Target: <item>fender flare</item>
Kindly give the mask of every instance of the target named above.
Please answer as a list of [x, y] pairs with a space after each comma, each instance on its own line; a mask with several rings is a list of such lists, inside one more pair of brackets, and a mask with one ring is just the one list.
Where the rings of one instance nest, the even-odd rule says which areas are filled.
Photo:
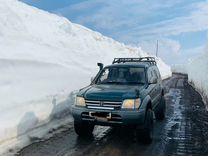
[[[140, 109], [146, 109], [148, 104], [151, 103], [151, 98], [148, 94], [142, 101]], [[151, 107], [152, 109], [152, 104]]]

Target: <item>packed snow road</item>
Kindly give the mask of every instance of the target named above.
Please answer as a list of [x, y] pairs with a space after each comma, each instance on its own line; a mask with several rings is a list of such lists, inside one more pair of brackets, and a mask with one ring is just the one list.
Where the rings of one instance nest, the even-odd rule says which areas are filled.
[[83, 139], [78, 137], [75, 133], [72, 125], [68, 125], [65, 131], [58, 133], [49, 139], [48, 140], [35, 143], [21, 150], [18, 155], [23, 156], [77, 156], [81, 155], [85, 156], [89, 155], [90, 156], [94, 155], [101, 156], [114, 156], [155, 155], [208, 155], [208, 112], [207, 112], [200, 96], [187, 82], [187, 76], [185, 75], [174, 74], [172, 78], [164, 81], [164, 85], [166, 90], [167, 110], [166, 115], [166, 119], [162, 121], [155, 121], [154, 130], [154, 139], [151, 145], [145, 145], [136, 140], [133, 131], [122, 128], [96, 127], [93, 138], [87, 138]]

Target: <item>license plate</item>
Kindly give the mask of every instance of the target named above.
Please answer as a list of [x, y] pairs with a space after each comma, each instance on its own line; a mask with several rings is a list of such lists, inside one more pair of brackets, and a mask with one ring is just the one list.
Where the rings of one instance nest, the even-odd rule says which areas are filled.
[[111, 113], [101, 112], [89, 112], [89, 116], [92, 117], [96, 118], [94, 119], [102, 120], [106, 121], [111, 120]]
[[105, 117], [101, 117], [95, 116], [95, 119], [99, 120], [108, 121], [109, 119]]

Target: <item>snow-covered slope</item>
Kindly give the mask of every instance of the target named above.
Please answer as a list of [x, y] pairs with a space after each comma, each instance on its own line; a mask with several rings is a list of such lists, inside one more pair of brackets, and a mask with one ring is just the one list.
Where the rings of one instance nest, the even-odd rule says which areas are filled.
[[176, 65], [173, 67], [173, 71], [177, 72], [184, 73], [188, 74], [189, 80], [189, 81], [198, 91], [202, 96], [204, 100], [204, 101], [207, 105], [206, 106], [208, 111], [208, 108], [208, 72], [208, 46], [205, 48], [205, 52], [185, 65]]
[[[140, 57], [148, 55], [140, 48], [136, 48], [124, 45], [104, 36], [99, 33], [90, 30], [80, 25], [74, 24], [69, 21], [65, 18], [57, 16], [27, 5], [16, 0], [0, 0], [0, 71], [1, 75], [0, 80], [0, 145], [0, 151], [5, 150], [16, 143], [23, 138], [30, 138], [29, 132], [48, 124], [58, 114], [66, 110], [70, 111], [71, 92], [87, 85], [90, 81], [90, 77], [95, 75], [98, 69], [96, 65], [97, 62], [102, 62], [105, 64], [110, 64], [114, 57]], [[163, 79], [171, 75], [170, 67], [165, 64], [159, 57], [157, 60]], [[27, 139], [26, 144], [30, 139]]]
[[189, 76], [189, 80], [196, 88], [201, 94], [204, 99], [204, 100], [207, 105], [207, 111], [208, 109], [208, 47], [206, 47], [205, 51], [206, 52], [194, 60], [189, 64], [187, 65], [186, 69]]

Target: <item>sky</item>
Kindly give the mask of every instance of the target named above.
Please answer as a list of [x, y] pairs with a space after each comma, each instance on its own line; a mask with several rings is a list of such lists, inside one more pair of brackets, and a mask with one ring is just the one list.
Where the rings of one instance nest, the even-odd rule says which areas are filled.
[[158, 56], [162, 58], [167, 64], [182, 64], [187, 62], [204, 52], [204, 48], [208, 40], [208, 0], [134, 0], [20, 0], [28, 4], [55, 14], [68, 18], [71, 22], [83, 25], [95, 31], [97, 31], [120, 42], [134, 46], [140, 46], [147, 52], [150, 54], [155, 55], [156, 49], [156, 44], [158, 39]]

